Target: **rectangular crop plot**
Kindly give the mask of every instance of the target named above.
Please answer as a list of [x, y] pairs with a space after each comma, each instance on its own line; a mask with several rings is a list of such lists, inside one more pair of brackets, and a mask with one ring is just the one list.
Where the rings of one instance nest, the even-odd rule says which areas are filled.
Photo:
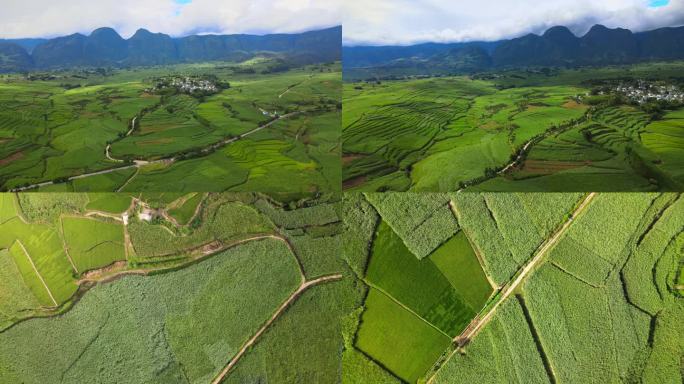
[[4, 249], [0, 251], [0, 331], [18, 317], [19, 312], [39, 307], [39, 304], [35, 296], [30, 289], [25, 283], [20, 270], [16, 264], [9, 250]]
[[446, 334], [453, 336], [458, 335], [471, 320], [477, 311], [471, 307], [432, 261], [428, 259], [419, 260], [412, 255], [396, 233], [386, 224], [382, 222], [379, 227], [372, 249], [371, 257], [366, 277], [370, 284], [382, 290], [432, 324]]
[[432, 365], [449, 346], [451, 339], [405, 309], [377, 290], [371, 289], [366, 301], [366, 309], [362, 316], [362, 322], [357, 335], [356, 346], [402, 379], [410, 383], [414, 383], [425, 374]]
[[123, 226], [119, 223], [85, 218], [66, 217], [62, 219], [62, 225], [65, 240], [69, 254], [75, 266], [80, 273], [109, 265], [117, 261], [125, 259]]
[[89, 193], [88, 196], [89, 201], [86, 206], [86, 209], [90, 210], [101, 211], [116, 214], [122, 213], [128, 209], [131, 205], [132, 198], [131, 195], [123, 193]]
[[[27, 281], [27, 285], [39, 287], [42, 283], [38, 277], [24, 272], [34, 268], [49, 288], [57, 304], [61, 304], [70, 298], [77, 289], [73, 275], [73, 269], [67, 258], [59, 232], [54, 226], [41, 224], [25, 223], [18, 216], [0, 224], [0, 248], [9, 248], [20, 241], [29, 257], [21, 257], [17, 259], [28, 265], [25, 269], [19, 266]], [[53, 300], [45, 301], [41, 300], [41, 303], [47, 303]], [[34, 265], [30, 265], [29, 258]]]
[[461, 231], [454, 236], [429, 256], [429, 260], [439, 269], [450, 283], [459, 293], [467, 304], [476, 311], [483, 307], [492, 292], [492, 289], [472, 247], [464, 233]]

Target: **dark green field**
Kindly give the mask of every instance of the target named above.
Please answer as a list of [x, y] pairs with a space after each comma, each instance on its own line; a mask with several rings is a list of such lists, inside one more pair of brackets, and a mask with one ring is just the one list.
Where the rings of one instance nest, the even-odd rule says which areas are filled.
[[348, 82], [344, 84], [343, 145], [343, 189], [357, 191], [455, 191], [463, 189], [483, 191], [678, 191], [684, 187], [684, 140], [683, 105], [676, 103], [662, 105], [652, 102], [642, 104], [614, 93], [614, 89], [626, 82], [647, 81], [658, 86], [681, 86], [682, 63], [644, 64], [626, 67], [589, 68], [573, 70], [514, 70], [459, 77], [414, 78], [405, 80]]
[[[0, 76], [0, 189], [13, 190], [27, 187], [53, 191], [179, 191], [184, 192], [236, 190], [285, 192], [302, 195], [308, 192], [339, 190], [339, 137], [341, 74], [339, 63], [313, 65], [273, 72], [271, 59], [256, 58], [240, 63], [183, 64], [160, 67], [99, 70], [75, 70]], [[175, 80], [186, 87], [201, 81], [209, 82], [204, 87], [192, 90], [166, 85]]]

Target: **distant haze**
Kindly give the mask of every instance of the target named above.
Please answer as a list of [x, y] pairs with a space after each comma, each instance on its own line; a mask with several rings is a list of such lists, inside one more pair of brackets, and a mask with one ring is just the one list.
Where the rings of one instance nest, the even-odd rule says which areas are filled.
[[2, 0], [0, 7], [0, 38], [21, 38], [61, 36], [79, 32], [87, 35], [96, 28], [106, 26], [114, 28], [124, 37], [130, 37], [139, 27], [176, 36], [211, 33], [220, 34], [248, 33], [255, 34], [282, 33], [293, 33], [339, 25], [341, 20], [338, 0], [129, 0]]
[[628, 28], [635, 32], [663, 27], [684, 25], [684, 0], [490, 0], [345, 0], [343, 5], [344, 45], [407, 45], [428, 42], [490, 41], [513, 38], [529, 33], [541, 33], [550, 27], [557, 25], [567, 25], [575, 34], [582, 35], [594, 24], [602, 24], [612, 28], [617, 27]]

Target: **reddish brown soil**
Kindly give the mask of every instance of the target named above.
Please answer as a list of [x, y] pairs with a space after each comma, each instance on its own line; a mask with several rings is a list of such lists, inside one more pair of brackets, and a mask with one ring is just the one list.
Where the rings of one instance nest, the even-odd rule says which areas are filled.
[[585, 107], [581, 104], [580, 104], [573, 100], [571, 100], [562, 105], [562, 107], [569, 109], [582, 109]]
[[3, 159], [0, 159], [0, 166], [6, 165], [11, 163], [24, 157], [24, 153], [22, 151], [14, 153], [13, 154]]
[[347, 180], [343, 182], [343, 190], [350, 189], [360, 185], [366, 182], [367, 178], [367, 176], [359, 176], [354, 178]]
[[343, 165], [347, 165], [353, 161], [359, 159], [366, 157], [368, 157], [366, 155], [358, 154], [350, 154], [348, 155], [343, 155], [342, 160]]
[[560, 171], [572, 169], [581, 167], [592, 163], [588, 161], [586, 162], [572, 162], [554, 161], [532, 160], [526, 160], [522, 168], [523, 172], [538, 174], [552, 174]]

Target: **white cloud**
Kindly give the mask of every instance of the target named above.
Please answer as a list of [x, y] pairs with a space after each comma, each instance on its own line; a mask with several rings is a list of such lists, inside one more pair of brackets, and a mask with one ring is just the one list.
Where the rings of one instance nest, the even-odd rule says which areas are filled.
[[132, 35], [138, 28], [146, 28], [153, 32], [161, 32], [176, 36], [181, 36], [194, 33], [293, 33], [342, 24], [339, 0], [195, 0], [182, 6], [173, 0], [2, 0], [0, 7], [0, 38], [45, 37], [65, 35], [77, 32], [86, 34], [99, 27], [112, 27], [125, 37]]
[[345, 0], [343, 5], [344, 41], [346, 45], [385, 45], [396, 44], [403, 45], [424, 42], [450, 42], [480, 40], [488, 41], [516, 37], [530, 32], [539, 33], [552, 26], [566, 25], [579, 35], [583, 34], [594, 24], [600, 23], [610, 27], [624, 27], [637, 31], [684, 24], [684, 0], [671, 0], [668, 5], [656, 8], [649, 7], [650, 0], [478, 0], [472, 1], [458, 0]]

